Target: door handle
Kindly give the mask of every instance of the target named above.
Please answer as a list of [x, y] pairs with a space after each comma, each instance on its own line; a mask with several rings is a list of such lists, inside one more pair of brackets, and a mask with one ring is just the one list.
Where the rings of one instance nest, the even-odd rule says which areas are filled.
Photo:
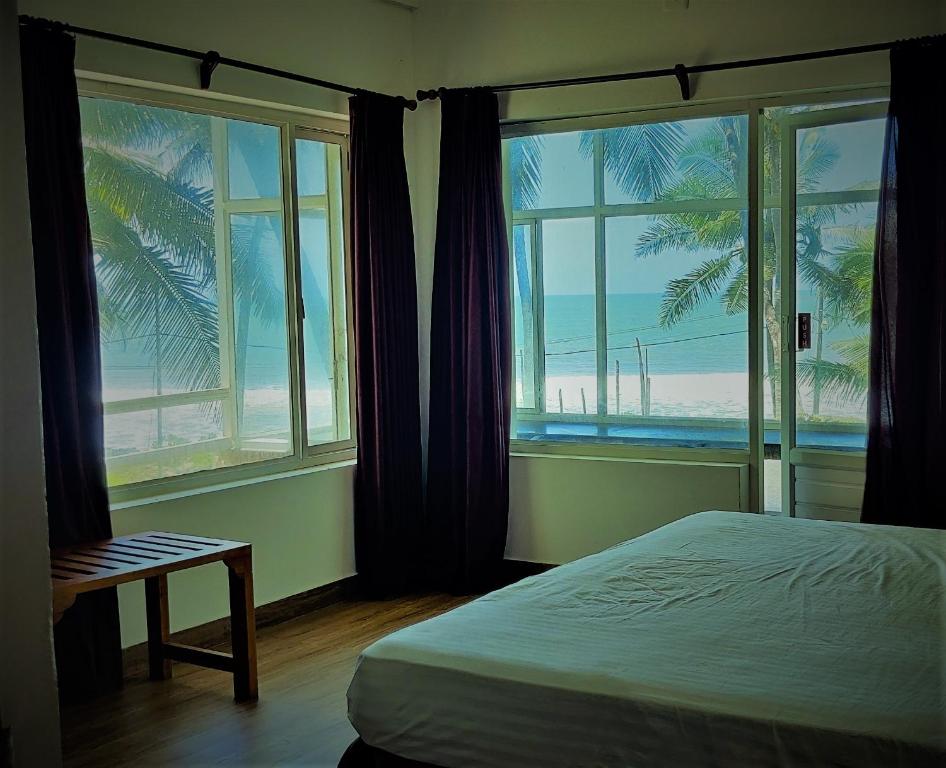
[[798, 350], [805, 350], [811, 348], [812, 335], [811, 318], [811, 313], [798, 313], [797, 318], [797, 346]]

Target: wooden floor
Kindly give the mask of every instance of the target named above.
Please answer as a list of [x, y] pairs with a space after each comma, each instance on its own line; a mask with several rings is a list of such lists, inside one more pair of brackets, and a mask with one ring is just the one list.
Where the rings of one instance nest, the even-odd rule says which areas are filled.
[[258, 632], [259, 702], [236, 705], [232, 699], [232, 682], [230, 674], [175, 663], [171, 681], [150, 682], [140, 673], [128, 678], [123, 691], [80, 708], [69, 708], [62, 712], [64, 763], [69, 768], [147, 766], [333, 766], [356, 735], [346, 716], [346, 692], [358, 653], [375, 640], [395, 630], [463, 604], [468, 599], [437, 595], [382, 602], [344, 602]]

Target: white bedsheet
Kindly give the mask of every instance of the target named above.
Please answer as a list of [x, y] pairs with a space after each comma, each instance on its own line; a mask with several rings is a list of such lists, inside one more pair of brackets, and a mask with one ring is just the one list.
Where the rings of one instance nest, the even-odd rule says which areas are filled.
[[363, 652], [349, 690], [349, 717], [365, 743], [399, 755], [444, 766], [733, 766], [944, 766], [946, 757], [946, 532], [708, 511], [675, 522], [649, 534], [488, 595], [441, 616], [391, 634]]

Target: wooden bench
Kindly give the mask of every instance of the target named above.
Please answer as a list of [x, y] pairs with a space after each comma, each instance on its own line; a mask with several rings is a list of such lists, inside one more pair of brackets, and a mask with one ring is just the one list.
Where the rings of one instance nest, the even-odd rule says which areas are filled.
[[[56, 623], [80, 594], [142, 579], [145, 581], [149, 669], [151, 680], [171, 678], [171, 660], [180, 661], [230, 672], [234, 675], [234, 694], [237, 701], [256, 700], [258, 693], [251, 545], [246, 543], [166, 532], [152, 531], [57, 549], [51, 552], [51, 570], [53, 593], [53, 618]], [[169, 627], [167, 574], [213, 562], [222, 562], [228, 567], [231, 619], [232, 654], [169, 642]]]

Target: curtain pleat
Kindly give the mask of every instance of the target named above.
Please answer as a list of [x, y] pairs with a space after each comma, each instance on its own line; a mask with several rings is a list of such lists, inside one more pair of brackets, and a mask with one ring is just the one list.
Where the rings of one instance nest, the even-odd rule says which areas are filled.
[[[79, 104], [74, 68], [75, 40], [63, 32], [38, 25], [21, 26], [21, 54], [30, 211], [35, 272], [42, 395], [47, 513], [49, 524], [49, 543], [52, 548], [111, 536], [104, 458], [104, 441], [97, 291], [85, 192]], [[117, 595], [115, 588], [80, 596], [55, 627], [55, 648], [60, 695], [65, 701], [81, 700], [121, 686], [122, 664]]]
[[423, 506], [420, 423], [416, 277], [411, 209], [403, 147], [403, 101], [367, 92], [350, 98], [351, 134], [351, 216], [357, 399], [358, 460], [355, 484], [355, 554], [360, 585], [368, 596], [383, 597], [398, 595], [414, 587], [420, 572], [423, 541]]
[[941, 478], [946, 457], [946, 222], [946, 155], [942, 146], [946, 131], [946, 86], [938, 75], [946, 58], [946, 42], [943, 38], [906, 42], [891, 50], [891, 93], [886, 134], [874, 266], [868, 418], [867, 478], [861, 518], [863, 522], [946, 529], [946, 485]]
[[462, 594], [492, 588], [499, 583], [507, 535], [511, 363], [509, 274], [508, 251], [502, 192], [501, 149], [497, 97], [486, 89], [443, 92], [439, 190], [431, 330], [431, 369], [427, 499], [431, 544], [429, 548], [437, 586]]

